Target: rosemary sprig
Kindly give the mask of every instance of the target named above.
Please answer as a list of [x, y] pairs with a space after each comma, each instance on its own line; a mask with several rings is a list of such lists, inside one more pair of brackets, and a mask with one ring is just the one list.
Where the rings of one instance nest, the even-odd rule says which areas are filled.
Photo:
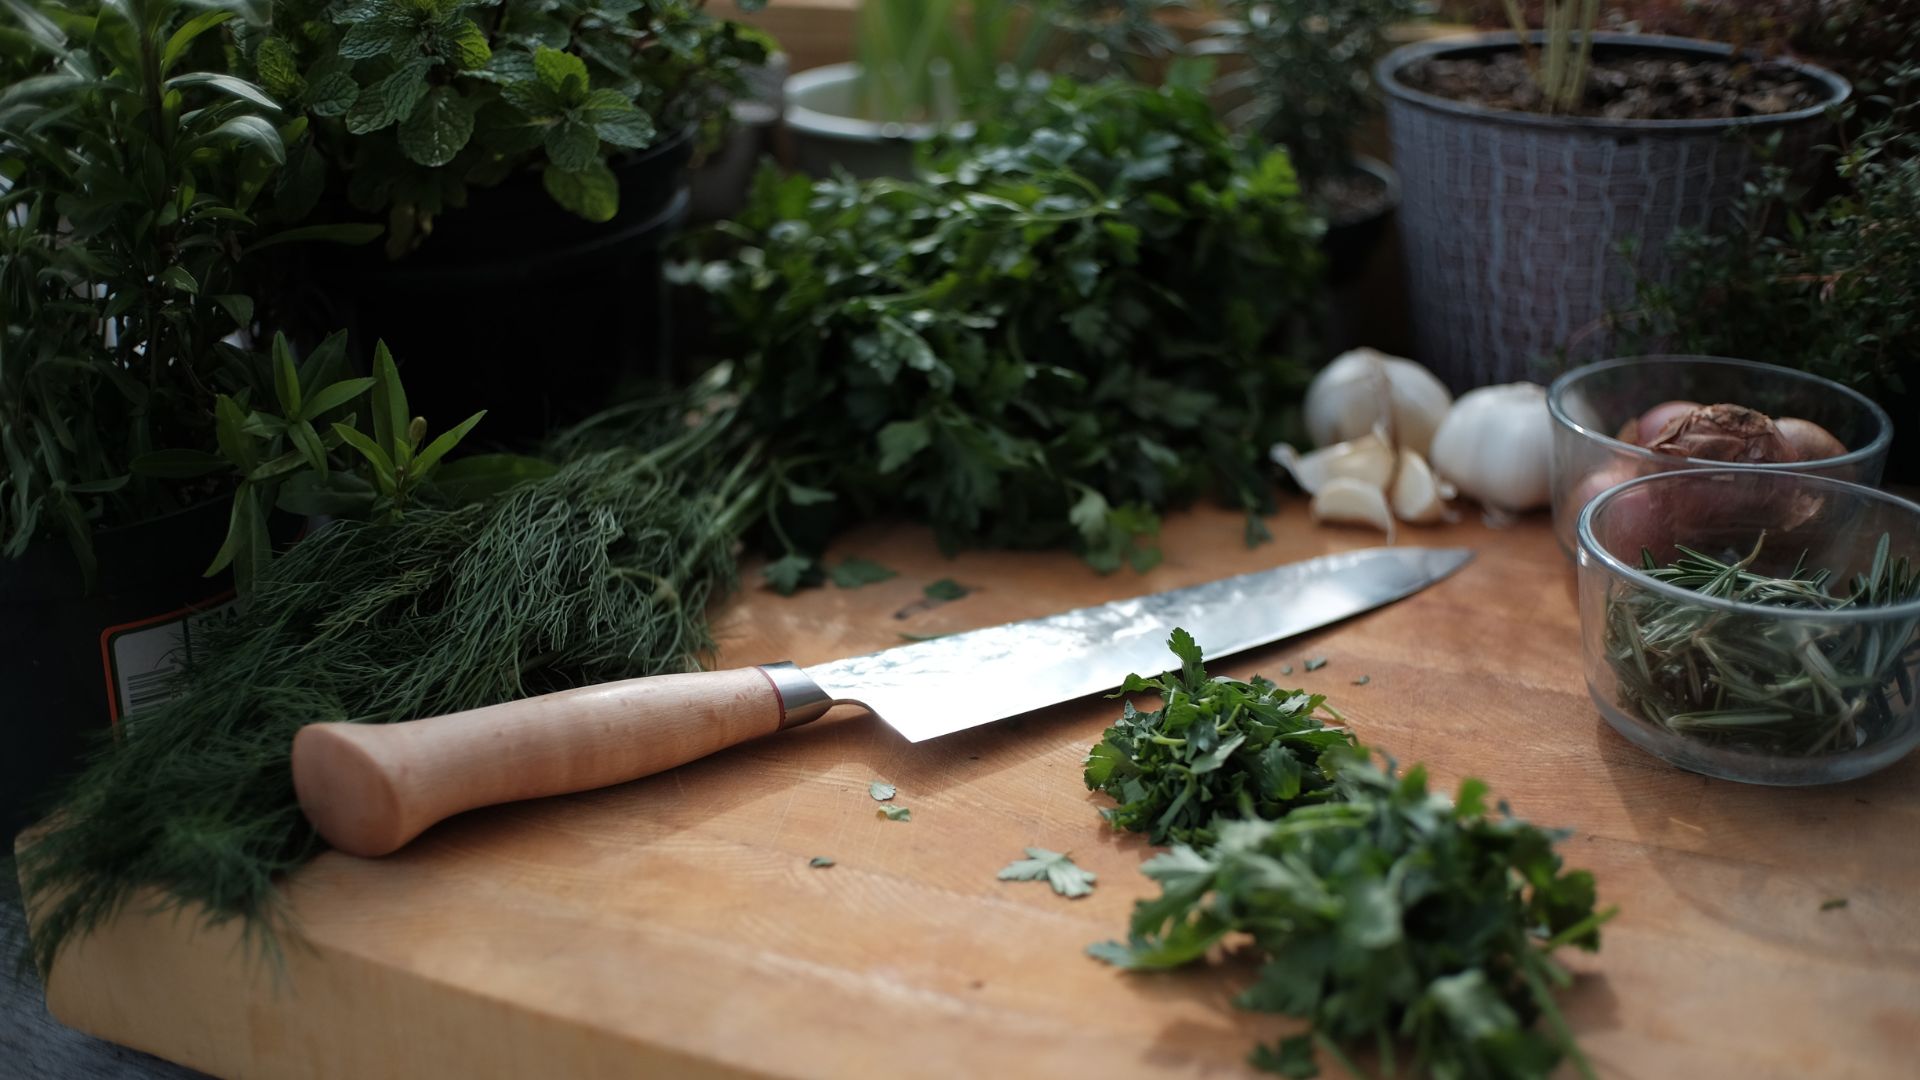
[[[1618, 680], [1621, 703], [1649, 723], [1694, 740], [1739, 750], [1801, 758], [1869, 747], [1905, 724], [1914, 699], [1912, 667], [1920, 656], [1920, 619], [1781, 619], [1757, 611], [1730, 611], [1670, 598], [1629, 585], [1615, 587], [1608, 601], [1605, 640], [1606, 656]], [[1853, 577], [1844, 596], [1830, 592], [1830, 571], [1809, 569], [1804, 551], [1784, 577], [1754, 571], [1766, 538], [1764, 533], [1746, 556], [1731, 563], [1683, 546], [1680, 559], [1662, 567], [1644, 550], [1641, 569], [1648, 577], [1708, 596], [1752, 606], [1835, 612], [1902, 603], [1920, 597], [1920, 573], [1907, 557], [1891, 558], [1891, 535], [1880, 537], [1870, 570]]]

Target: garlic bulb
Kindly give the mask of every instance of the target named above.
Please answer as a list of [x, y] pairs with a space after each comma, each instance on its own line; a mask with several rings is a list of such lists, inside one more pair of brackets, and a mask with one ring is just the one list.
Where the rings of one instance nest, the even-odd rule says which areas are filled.
[[1325, 447], [1303, 456], [1286, 443], [1277, 444], [1272, 451], [1273, 459], [1287, 469], [1301, 489], [1310, 495], [1318, 493], [1328, 481], [1340, 478], [1350, 478], [1384, 489], [1392, 478], [1395, 466], [1394, 451], [1377, 429], [1360, 438]]
[[1315, 376], [1305, 396], [1304, 413], [1309, 435], [1318, 447], [1359, 438], [1381, 426], [1392, 444], [1427, 456], [1434, 434], [1452, 404], [1452, 396], [1436, 376], [1417, 363], [1363, 347], [1340, 355]]
[[1528, 382], [1478, 388], [1460, 397], [1435, 434], [1429, 459], [1437, 475], [1492, 509], [1516, 512], [1546, 506], [1550, 498], [1549, 465], [1552, 428], [1544, 388]]
[[1386, 532], [1391, 543], [1395, 530], [1394, 521], [1382, 488], [1351, 478], [1336, 478], [1327, 482], [1314, 497], [1310, 505], [1310, 512], [1316, 522], [1371, 525]]

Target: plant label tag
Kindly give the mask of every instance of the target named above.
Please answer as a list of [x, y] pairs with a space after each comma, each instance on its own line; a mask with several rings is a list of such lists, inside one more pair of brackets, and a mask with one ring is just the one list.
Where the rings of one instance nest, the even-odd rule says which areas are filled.
[[229, 593], [202, 603], [157, 616], [106, 628], [100, 638], [111, 722], [115, 723], [177, 696], [170, 678], [185, 666], [198, 642], [210, 627], [238, 613], [238, 601]]

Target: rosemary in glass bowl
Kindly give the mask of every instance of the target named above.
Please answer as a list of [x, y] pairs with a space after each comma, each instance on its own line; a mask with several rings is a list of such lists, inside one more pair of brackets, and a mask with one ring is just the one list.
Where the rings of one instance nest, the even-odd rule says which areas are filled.
[[1704, 774], [1751, 783], [1795, 786], [1859, 778], [1894, 763], [1920, 745], [1920, 569], [1910, 555], [1920, 544], [1920, 504], [1874, 488], [1818, 475], [1734, 467], [1662, 472], [1617, 484], [1588, 502], [1577, 523], [1580, 618], [1586, 682], [1597, 708], [1618, 734], [1670, 763]]
[[1920, 617], [1836, 620], [1774, 618], [1767, 609], [1833, 612], [1901, 604], [1920, 598], [1920, 575], [1907, 557], [1891, 558], [1891, 534], [1880, 535], [1870, 571], [1855, 575], [1843, 595], [1832, 592], [1830, 570], [1809, 568], [1805, 551], [1784, 577], [1753, 571], [1765, 543], [1765, 533], [1745, 557], [1731, 563], [1683, 546], [1679, 558], [1663, 567], [1643, 548], [1641, 570], [1647, 577], [1740, 606], [1704, 606], [1651, 591], [1620, 590], [1608, 601], [1605, 654], [1618, 682], [1618, 703], [1677, 736], [1741, 750], [1772, 755], [1809, 756], [1857, 750], [1909, 725], [1914, 692], [1912, 668], [1920, 651]]

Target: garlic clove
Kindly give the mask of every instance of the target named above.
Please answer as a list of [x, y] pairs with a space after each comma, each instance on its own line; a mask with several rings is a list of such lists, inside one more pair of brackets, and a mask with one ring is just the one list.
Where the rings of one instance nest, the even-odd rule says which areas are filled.
[[1345, 477], [1329, 480], [1314, 497], [1310, 505], [1310, 513], [1316, 522], [1369, 525], [1387, 532], [1391, 544], [1395, 531], [1395, 524], [1383, 489]]
[[1301, 455], [1288, 444], [1277, 444], [1272, 451], [1272, 458], [1286, 469], [1304, 492], [1315, 495], [1330, 481], [1336, 479], [1353, 479], [1384, 490], [1393, 476], [1395, 461], [1393, 451], [1378, 429], [1367, 435]]
[[1368, 347], [1342, 353], [1317, 374], [1308, 389], [1304, 404], [1306, 427], [1315, 445], [1322, 447], [1363, 436], [1377, 427], [1384, 427], [1390, 443], [1427, 453], [1434, 434], [1452, 405], [1452, 396], [1443, 383], [1427, 369], [1412, 360], [1390, 356]]
[[1443, 494], [1444, 485], [1439, 482], [1424, 458], [1411, 450], [1401, 449], [1399, 456], [1399, 466], [1389, 493], [1389, 501], [1394, 515], [1402, 521], [1417, 524], [1430, 524], [1456, 518], [1445, 504], [1451, 494]]

